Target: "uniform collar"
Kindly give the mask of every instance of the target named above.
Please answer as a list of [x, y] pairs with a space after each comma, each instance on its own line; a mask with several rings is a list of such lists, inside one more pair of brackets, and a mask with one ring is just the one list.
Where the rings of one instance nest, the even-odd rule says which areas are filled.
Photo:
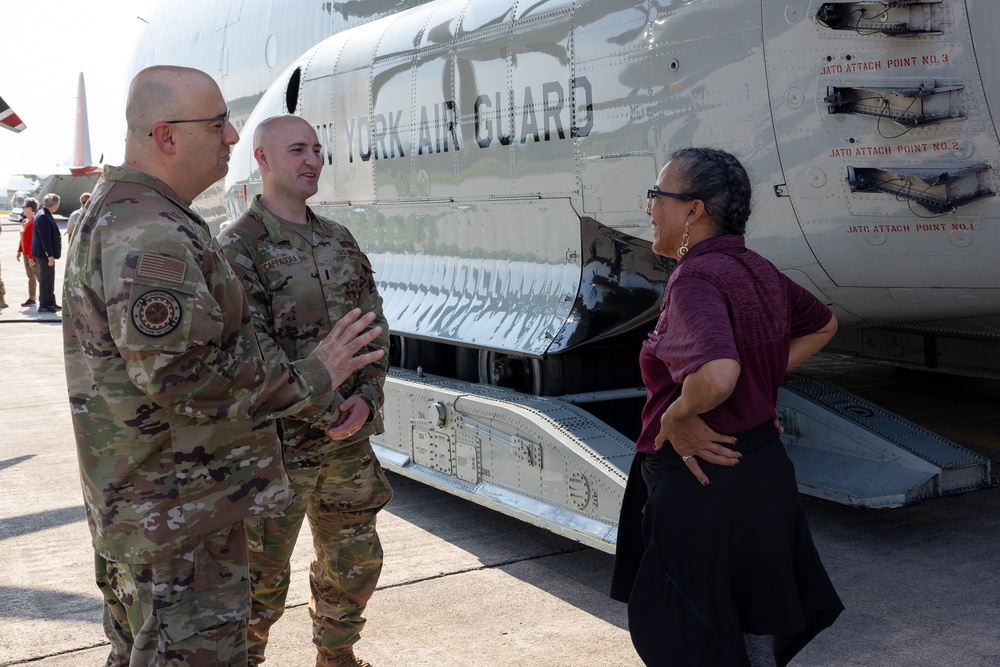
[[277, 243], [283, 242], [295, 246], [305, 244], [313, 248], [321, 237], [328, 236], [330, 231], [326, 222], [314, 213], [311, 208], [307, 207], [307, 213], [309, 224], [305, 225], [284, 221], [273, 214], [260, 202], [260, 195], [255, 195], [251, 201], [250, 213], [264, 225], [273, 241]]
[[191, 202], [177, 194], [175, 190], [158, 178], [145, 173], [123, 167], [105, 165], [102, 176], [106, 181], [117, 182], [129, 182], [147, 186], [155, 190], [161, 195], [184, 210], [188, 216], [203, 224], [207, 224], [202, 217], [191, 209]]

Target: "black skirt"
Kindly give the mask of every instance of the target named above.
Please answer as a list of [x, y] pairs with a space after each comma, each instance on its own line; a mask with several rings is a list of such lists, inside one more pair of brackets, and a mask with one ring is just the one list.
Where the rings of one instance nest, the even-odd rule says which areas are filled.
[[677, 456], [664, 459], [660, 475], [648, 499], [639, 470], [643, 454], [638, 454], [630, 472], [619, 528], [612, 596], [621, 600], [627, 595], [629, 628], [635, 648], [646, 665], [658, 667], [741, 667], [748, 665], [742, 634], [773, 635], [778, 665], [786, 665], [813, 637], [836, 620], [843, 606], [816, 551], [799, 498], [793, 467], [771, 422], [737, 435], [737, 448], [743, 455], [739, 466], [726, 467], [700, 462], [711, 483], [703, 487]]

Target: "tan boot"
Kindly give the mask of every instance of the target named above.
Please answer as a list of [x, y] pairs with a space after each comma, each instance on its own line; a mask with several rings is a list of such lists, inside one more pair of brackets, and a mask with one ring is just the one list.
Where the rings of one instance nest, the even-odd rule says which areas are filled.
[[344, 648], [331, 651], [325, 651], [321, 649], [317, 656], [316, 667], [373, 667], [370, 663], [354, 656], [352, 645]]

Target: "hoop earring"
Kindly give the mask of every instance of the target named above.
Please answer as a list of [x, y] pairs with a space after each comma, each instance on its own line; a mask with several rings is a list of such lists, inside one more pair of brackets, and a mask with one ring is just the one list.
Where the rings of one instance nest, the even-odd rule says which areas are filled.
[[689, 230], [690, 224], [688, 220], [686, 220], [682, 238], [682, 244], [678, 250], [678, 254], [682, 257], [688, 252], [689, 236]]

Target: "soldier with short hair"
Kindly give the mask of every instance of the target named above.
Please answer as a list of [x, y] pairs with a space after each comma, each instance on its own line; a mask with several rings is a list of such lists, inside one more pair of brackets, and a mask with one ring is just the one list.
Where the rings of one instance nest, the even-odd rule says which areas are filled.
[[219, 87], [209, 75], [189, 68], [155, 66], [137, 73], [128, 93], [125, 159], [122, 167], [106, 166], [87, 210], [69, 242], [63, 321], [67, 381], [81, 472], [86, 513], [96, 555], [96, 580], [105, 600], [104, 627], [112, 646], [106, 665], [111, 667], [156, 665], [245, 666], [250, 596], [245, 518], [285, 506], [289, 489], [274, 418], [293, 412], [323, 428], [335, 423], [336, 387], [359, 368], [382, 357], [382, 350], [354, 355], [382, 332], [370, 326], [375, 314], [352, 310], [311, 353], [294, 361], [260, 349], [252, 327], [248, 303], [237, 279], [220, 253], [204, 220], [190, 207], [193, 199], [227, 172], [231, 146], [239, 140]]
[[[364, 625], [363, 611], [377, 584], [382, 565], [382, 551], [376, 530], [376, 514], [391, 498], [392, 492], [368, 438], [384, 431], [380, 412], [388, 360], [385, 356], [377, 363], [364, 366], [339, 386], [341, 420], [331, 429], [318, 428], [294, 415], [281, 419], [285, 458], [294, 498], [283, 511], [249, 519], [253, 600], [248, 639], [250, 666], [263, 662], [270, 628], [283, 613], [290, 577], [290, 557], [305, 516], [309, 520], [316, 552], [309, 575], [313, 599], [310, 605], [318, 667], [372, 667], [352, 652]], [[249, 211], [220, 234], [221, 248], [246, 289], [262, 348], [278, 347], [292, 359], [302, 359], [340, 319], [356, 308], [379, 313], [375, 321], [384, 331], [367, 349], [388, 351], [388, 333], [371, 265], [350, 232], [338, 223], [315, 214], [305, 203], [317, 191], [322, 162], [316, 131], [301, 117], [288, 115], [269, 118], [260, 124], [254, 133], [254, 156], [261, 170], [263, 194], [254, 198]]]

